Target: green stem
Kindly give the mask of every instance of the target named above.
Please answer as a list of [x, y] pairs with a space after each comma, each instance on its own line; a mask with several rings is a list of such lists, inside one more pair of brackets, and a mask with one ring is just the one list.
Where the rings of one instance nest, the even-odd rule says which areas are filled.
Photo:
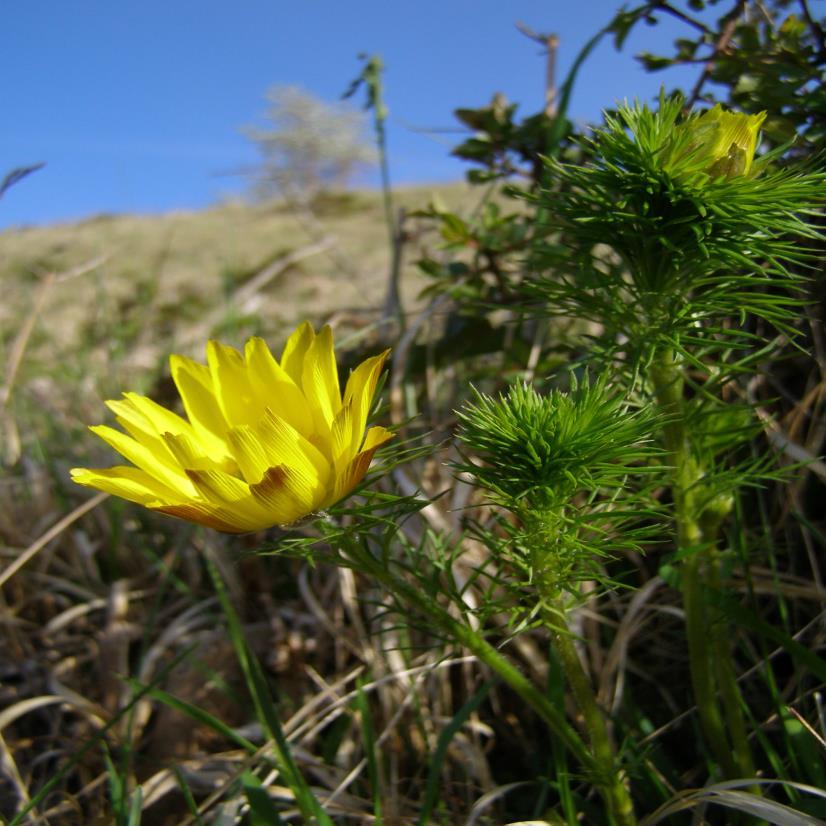
[[613, 821], [620, 826], [632, 826], [637, 823], [634, 813], [632, 800], [623, 781], [623, 774], [619, 767], [603, 713], [597, 702], [589, 677], [583, 666], [564, 618], [565, 606], [558, 605], [553, 607], [553, 615], [549, 624], [557, 653], [581, 714], [596, 765], [597, 781], [611, 813]]
[[728, 778], [736, 778], [739, 774], [727, 739], [726, 730], [716, 698], [715, 671], [711, 654], [713, 649], [708, 636], [709, 626], [703, 590], [703, 578], [701, 572], [701, 553], [694, 553], [684, 564], [682, 580], [683, 597], [692, 686], [702, 728], [712, 751]]
[[401, 301], [400, 285], [403, 245], [401, 220], [397, 221], [393, 200], [393, 192], [390, 175], [385, 125], [387, 112], [383, 99], [383, 65], [378, 56], [373, 56], [365, 76], [369, 85], [374, 117], [374, 127], [379, 159], [383, 206], [388, 236], [391, 260], [387, 295], [385, 301], [385, 311], [391, 313], [395, 316], [401, 331], [405, 326], [405, 319]]
[[[714, 623], [711, 636], [714, 649], [714, 657], [717, 668], [717, 679], [728, 723], [734, 754], [734, 758], [740, 777], [755, 777], [755, 770], [744, 717], [742, 698], [737, 681], [732, 659], [730, 645], [724, 630], [722, 617], [713, 617]], [[709, 570], [709, 583], [713, 589], [719, 592], [722, 586], [716, 551], [713, 544], [716, 539], [716, 530], [714, 535], [707, 538], [711, 544], [712, 561]], [[759, 785], [752, 788], [752, 793], [761, 794]]]
[[694, 489], [699, 479], [699, 472], [689, 449], [683, 406], [683, 376], [671, 350], [662, 350], [656, 354], [650, 369], [656, 400], [666, 419], [663, 429], [664, 442], [673, 470], [672, 484], [678, 551], [685, 555], [682, 579], [682, 586], [692, 686], [702, 728], [713, 753], [728, 777], [736, 777], [738, 773], [717, 701], [712, 656], [713, 649], [709, 642], [709, 624], [703, 592], [703, 570], [707, 552], [702, 548], [703, 538], [694, 501]]

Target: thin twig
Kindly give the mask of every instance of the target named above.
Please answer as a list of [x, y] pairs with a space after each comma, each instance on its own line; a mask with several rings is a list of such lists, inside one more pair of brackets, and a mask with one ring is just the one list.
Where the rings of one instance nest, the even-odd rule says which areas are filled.
[[312, 256], [328, 251], [337, 243], [335, 237], [327, 235], [308, 245], [297, 249], [280, 257], [262, 269], [237, 289], [232, 299], [235, 304], [246, 310], [253, 297], [276, 277], [298, 262]]
[[42, 310], [49, 291], [54, 284], [62, 283], [85, 274], [99, 267], [107, 260], [108, 256], [99, 256], [61, 273], [50, 272], [41, 279], [36, 292], [32, 309], [15, 338], [8, 359], [4, 384], [0, 388], [0, 407], [6, 407], [11, 396], [14, 383], [36, 322]]
[[657, 2], [655, 7], [656, 11], [661, 11], [665, 12], [687, 24], [693, 27], [704, 34], [712, 34], [711, 29], [706, 25], [700, 21], [691, 17], [679, 9], [666, 2]]
[[92, 498], [80, 505], [58, 522], [33, 543], [0, 574], [0, 586], [4, 585], [9, 579], [36, 556], [38, 552], [59, 535], [72, 524], [107, 498], [109, 493], [99, 493]]
[[820, 60], [826, 60], [826, 33], [823, 28], [813, 16], [809, 8], [807, 0], [799, 0], [802, 14], [808, 25], [818, 47], [818, 56]]
[[746, 5], [746, 0], [737, 0], [733, 9], [722, 19], [723, 25], [722, 33], [715, 44], [711, 58], [707, 61], [703, 70], [687, 99], [686, 106], [690, 109], [699, 98], [702, 88], [710, 76], [717, 58], [727, 47], [733, 36], [738, 23], [738, 19]]

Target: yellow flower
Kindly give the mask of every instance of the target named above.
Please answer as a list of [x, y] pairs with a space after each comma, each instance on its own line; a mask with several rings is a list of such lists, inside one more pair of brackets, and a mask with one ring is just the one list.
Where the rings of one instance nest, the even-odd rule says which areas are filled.
[[170, 356], [171, 374], [182, 399], [187, 419], [136, 393], [124, 393], [124, 399], [106, 403], [126, 433], [104, 425], [89, 428], [135, 465], [98, 469], [75, 468], [71, 472], [74, 482], [111, 493], [149, 508], [233, 534], [290, 524], [347, 496], [364, 476], [377, 448], [393, 436], [380, 425], [365, 429], [377, 382], [389, 351], [363, 361], [351, 374], [341, 396], [331, 329], [326, 325], [317, 336], [306, 321], [289, 337], [279, 363], [261, 338], [250, 338], [243, 353], [212, 340], [207, 346], [208, 367], [179, 355]]
[[711, 109], [689, 119], [677, 127], [678, 139], [688, 135], [688, 141], [675, 152], [667, 153], [665, 164], [667, 169], [677, 168], [681, 160], [689, 158], [712, 178], [723, 177], [748, 176], [751, 172], [761, 126], [766, 117], [766, 112], [753, 115], [726, 111], [718, 104]]

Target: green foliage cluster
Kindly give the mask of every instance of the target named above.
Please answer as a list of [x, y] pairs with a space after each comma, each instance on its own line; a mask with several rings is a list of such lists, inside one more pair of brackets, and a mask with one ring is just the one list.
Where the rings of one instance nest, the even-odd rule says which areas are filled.
[[643, 105], [621, 108], [588, 142], [591, 165], [548, 163], [554, 185], [531, 196], [544, 206], [549, 225], [560, 232], [551, 244], [535, 246], [535, 267], [541, 271], [533, 281], [552, 311], [585, 313], [590, 318], [611, 319], [611, 329], [646, 335], [648, 328], [674, 337], [680, 332], [703, 336], [702, 322], [728, 315], [753, 316], [787, 328], [796, 320], [801, 298], [801, 268], [814, 260], [816, 251], [800, 242], [822, 240], [821, 231], [809, 221], [826, 187], [823, 172], [773, 165], [783, 149], [759, 159], [751, 175], [712, 176], [704, 157], [691, 149], [694, 129], [701, 128], [698, 112], [680, 122], [684, 101], [680, 96], [662, 100], [656, 112]]
[[[802, 348], [808, 331], [800, 322], [823, 251], [822, 213], [826, 197], [822, 159], [816, 152], [822, 117], [804, 108], [822, 59], [810, 41], [822, 29], [802, 3], [805, 26], [780, 2], [764, 13], [781, 17], [777, 24], [740, 16], [744, 3], [724, 14], [716, 31], [690, 17], [706, 3], [692, 3], [687, 11], [659, 1], [620, 13], [599, 36], [612, 33], [620, 46], [635, 23], [672, 14], [700, 31], [714, 51], [690, 95], [661, 95], [658, 106], [620, 105], [591, 136], [576, 136], [565, 126], [565, 113], [520, 123], [502, 97], [480, 110], [456, 112], [477, 133], [455, 151], [474, 164], [471, 181], [504, 183], [501, 193], [529, 205], [523, 211], [487, 204], [468, 217], [434, 206], [426, 213], [441, 230], [443, 255], [421, 262], [437, 293], [447, 293], [478, 328], [507, 311], [513, 364], [529, 351], [541, 354], [529, 374], [538, 375], [566, 349], [599, 377], [594, 385], [543, 394], [518, 380], [498, 396], [480, 392], [457, 413], [464, 461], [458, 465], [497, 504], [517, 517], [474, 527], [501, 568], [511, 567], [524, 588], [520, 600], [551, 632], [600, 768], [592, 777], [604, 796], [607, 823], [635, 823], [630, 802], [608, 776], [616, 777], [628, 756], [612, 752], [601, 718], [567, 644], [565, 591], [572, 595], [586, 576], [610, 590], [617, 565], [605, 557], [643, 546], [651, 524], [661, 544], [669, 523], [674, 533], [672, 551], [661, 559], [660, 571], [682, 594], [691, 687], [707, 752], [721, 777], [753, 777], [758, 770], [746, 712], [728, 634], [736, 611], [719, 609], [730, 600], [723, 574], [737, 564], [724, 527], [735, 512], [734, 541], [747, 577], [749, 532], [742, 513], [752, 506], [749, 489], [781, 477], [758, 437], [761, 430], [751, 391], [765, 362], [780, 358], [787, 340]], [[762, 80], [731, 89], [750, 116], [693, 110], [706, 82], [747, 63]], [[545, 324], [563, 318], [591, 324], [579, 341], [547, 341], [556, 331]], [[765, 110], [765, 133], [775, 147], [751, 162]], [[639, 422], [645, 422], [660, 451], [640, 448]], [[806, 137], [793, 144], [783, 123], [805, 128]], [[762, 739], [757, 761], [780, 765]], [[630, 398], [644, 414], [634, 422], [621, 400]], [[681, 41], [678, 63], [698, 54]], [[658, 480], [658, 494], [642, 482], [648, 471]], [[612, 527], [598, 519], [610, 511], [619, 517]], [[768, 802], [755, 802], [750, 811], [772, 811]], [[614, 391], [591, 405], [608, 386]]]
[[460, 426], [458, 437], [478, 460], [457, 466], [459, 470], [471, 473], [478, 485], [494, 494], [496, 500], [517, 513], [543, 512], [565, 505], [577, 493], [624, 486], [628, 478], [651, 453], [643, 446], [652, 426], [643, 412], [631, 410], [624, 400], [609, 389], [604, 378], [592, 384], [587, 378], [566, 393], [556, 389], [543, 396], [531, 385], [516, 383], [497, 399], [477, 391], [475, 400], [458, 411]]
[[[544, 602], [564, 591], [576, 595], [577, 584], [586, 579], [605, 580], [598, 563], [605, 557], [641, 547], [650, 534], [642, 520], [647, 511], [649, 520], [655, 519], [655, 505], [646, 486], [640, 484], [656, 451], [650, 443], [653, 423], [647, 411], [633, 409], [620, 395], [609, 389], [604, 378], [592, 383], [587, 376], [566, 392], [556, 389], [543, 396], [534, 386], [518, 382], [497, 398], [476, 392], [475, 398], [457, 412], [459, 423], [458, 438], [468, 452], [467, 462], [456, 464], [456, 471], [470, 474], [474, 485], [492, 495], [492, 501], [516, 515], [521, 527], [505, 530], [505, 543], [486, 533], [485, 542], [498, 556], [498, 564], [513, 567], [519, 584], [536, 586]], [[510, 608], [515, 623], [526, 600], [521, 596]], [[529, 613], [536, 610], [536, 598], [527, 600]]]
[[[638, 57], [648, 70], [659, 71], [681, 65], [699, 65], [703, 67], [689, 97], [691, 105], [698, 100], [715, 101], [721, 93], [727, 94], [730, 105], [750, 114], [766, 111], [768, 115], [765, 124], [766, 139], [777, 146], [796, 138], [799, 143], [792, 154], [799, 156], [826, 149], [826, 46], [826, 26], [806, 0], [778, 0], [762, 4], [735, 1], [725, 5], [717, 0], [696, 0], [682, 5], [654, 0], [618, 13], [612, 27], [617, 46], [621, 47], [630, 31], [641, 21], [653, 26], [667, 16], [679, 19], [686, 26], [686, 35], [677, 39], [671, 55], [643, 53]], [[705, 13], [716, 6], [725, 8], [715, 25], [709, 24]]]

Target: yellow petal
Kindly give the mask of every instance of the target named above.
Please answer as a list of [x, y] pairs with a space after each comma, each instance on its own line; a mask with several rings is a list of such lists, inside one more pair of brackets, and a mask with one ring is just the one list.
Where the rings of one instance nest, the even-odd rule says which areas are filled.
[[317, 433], [328, 434], [335, 418], [341, 408], [341, 396], [339, 387], [338, 374], [333, 347], [332, 331], [329, 326], [325, 325], [309, 347], [304, 359], [302, 375], [302, 390], [310, 405]]
[[322, 506], [327, 507], [342, 499], [353, 490], [366, 474], [376, 450], [392, 438], [394, 434], [390, 431], [380, 426], [376, 426], [369, 429], [366, 435], [362, 449], [336, 478], [330, 494]]
[[262, 444], [251, 426], [238, 426], [230, 430], [228, 434], [228, 440], [239, 469], [246, 482], [250, 484], [258, 482], [272, 465]]
[[238, 351], [231, 347], [223, 345], [215, 341], [209, 341], [207, 349], [207, 358], [216, 398], [229, 427], [253, 423], [259, 417], [260, 413], [250, 382], [246, 363]]
[[221, 457], [206, 453], [200, 441], [185, 434], [164, 433], [162, 439], [164, 444], [177, 463], [183, 470], [188, 469], [204, 470], [209, 469], [217, 469], [230, 474], [238, 473], [238, 467], [235, 461], [230, 457]]
[[301, 386], [303, 371], [304, 357], [315, 338], [315, 334], [311, 325], [307, 322], [303, 322], [287, 340], [281, 356], [280, 365], [293, 380], [297, 386]]
[[346, 402], [335, 418], [331, 431], [332, 457], [336, 472], [340, 473], [352, 459], [358, 450], [358, 447], [363, 435], [363, 427], [355, 437], [354, 430], [352, 408], [352, 402]]
[[349, 493], [366, 474], [374, 451], [393, 435], [379, 426], [363, 433], [386, 353], [363, 362], [350, 375], [342, 401], [330, 327], [324, 327], [317, 336], [306, 322], [288, 340], [279, 365], [261, 338], [249, 339], [243, 354], [212, 341], [207, 346], [207, 367], [178, 355], [169, 358], [172, 373], [189, 421], [145, 397], [125, 392], [123, 400], [107, 402], [126, 433], [103, 425], [91, 429], [136, 466], [101, 469], [73, 469], [72, 476], [77, 483], [109, 492], [157, 511], [223, 531], [241, 533], [292, 523]]
[[[171, 355], [170, 360], [171, 374], [179, 392], [188, 418], [202, 443], [212, 452], [224, 450], [223, 439], [228, 428], [226, 420], [216, 397], [209, 368], [180, 355]], [[168, 432], [177, 432], [166, 428]]]
[[664, 168], [670, 171], [678, 171], [695, 167], [703, 171], [711, 178], [725, 177], [729, 178], [750, 174], [759, 139], [760, 128], [766, 116], [765, 112], [754, 115], [727, 111], [718, 104], [711, 109], [690, 117], [675, 129], [675, 145], [680, 149], [666, 149], [663, 155]]
[[144, 414], [127, 399], [121, 400], [108, 400], [104, 403], [116, 416], [117, 421], [137, 440], [149, 439], [157, 435], [154, 427]]
[[[167, 461], [174, 462], [174, 457], [170, 455], [166, 444], [151, 421], [128, 399], [121, 400], [110, 400], [105, 403], [116, 414], [116, 421], [138, 442], [157, 455], [167, 457]], [[191, 426], [186, 422], [180, 420], [182, 432], [191, 435], [193, 431]]]
[[751, 168], [758, 141], [759, 130], [766, 116], [765, 112], [752, 116], [741, 113], [726, 112], [721, 109], [717, 116], [718, 128], [718, 138], [711, 154], [717, 160], [710, 167], [709, 174], [715, 177], [721, 175], [728, 177], [748, 174]]
[[157, 434], [165, 432], [180, 433], [188, 431], [189, 427], [188, 423], [178, 415], [148, 398], [132, 392], [125, 392], [124, 397], [144, 418], [154, 429]]
[[89, 429], [105, 441], [125, 458], [167, 487], [180, 492], [180, 496], [185, 498], [194, 494], [194, 489], [180, 466], [175, 463], [174, 458], [164, 446], [164, 453], [154, 451], [126, 434], [104, 425], [90, 427]]
[[332, 470], [329, 459], [313, 444], [287, 423], [268, 410], [265, 414], [263, 420], [256, 425], [254, 431], [266, 454], [268, 466], [272, 467], [284, 464], [297, 471], [305, 473], [318, 479], [318, 484], [322, 486], [326, 484]]
[[132, 502], [146, 506], [153, 506], [181, 500], [178, 493], [164, 485], [144, 471], [131, 466], [117, 466], [112, 468], [98, 469], [74, 468], [70, 470], [71, 479], [76, 483], [112, 494]]
[[245, 357], [252, 389], [257, 399], [257, 409], [262, 410], [268, 407], [279, 417], [308, 437], [312, 433], [312, 416], [306, 400], [300, 388], [285, 370], [275, 360], [263, 339], [254, 336], [247, 343], [245, 349]]
[[357, 450], [369, 415], [379, 377], [390, 351], [386, 350], [382, 353], [365, 361], [353, 370], [347, 382], [344, 395], [344, 404], [352, 404], [352, 427], [351, 440], [354, 444], [354, 452]]

